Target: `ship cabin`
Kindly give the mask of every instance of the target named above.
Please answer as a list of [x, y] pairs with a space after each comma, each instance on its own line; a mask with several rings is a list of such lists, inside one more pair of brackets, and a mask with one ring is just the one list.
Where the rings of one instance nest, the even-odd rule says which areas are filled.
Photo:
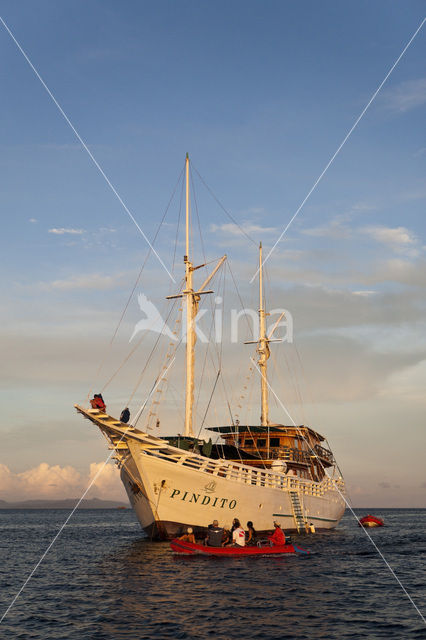
[[[207, 430], [219, 433], [225, 442], [224, 446], [229, 452], [234, 451], [239, 456], [234, 458], [235, 461], [254, 466], [271, 468], [277, 471], [282, 471], [288, 474], [316, 481], [321, 481], [325, 474], [324, 470], [334, 465], [334, 458], [332, 452], [320, 443], [324, 443], [324, 437], [306, 425], [294, 426], [287, 426], [279, 424], [271, 424], [267, 426], [252, 426], [236, 424], [232, 426], [211, 427]], [[223, 457], [229, 459], [226, 453]], [[221, 445], [216, 445], [219, 450]]]

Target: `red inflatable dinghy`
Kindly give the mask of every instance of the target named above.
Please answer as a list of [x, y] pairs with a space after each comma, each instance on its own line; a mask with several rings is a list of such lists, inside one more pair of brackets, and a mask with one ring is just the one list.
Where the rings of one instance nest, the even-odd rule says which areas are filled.
[[372, 515], [367, 515], [359, 520], [359, 526], [366, 527], [379, 527], [384, 526], [384, 521], [381, 519]]
[[292, 544], [288, 544], [281, 546], [255, 546], [235, 547], [231, 546], [223, 547], [214, 547], [186, 542], [178, 539], [173, 539], [170, 544], [173, 551], [180, 554], [193, 555], [218, 556], [224, 557], [249, 556], [278, 556], [286, 554], [307, 554], [310, 552]]

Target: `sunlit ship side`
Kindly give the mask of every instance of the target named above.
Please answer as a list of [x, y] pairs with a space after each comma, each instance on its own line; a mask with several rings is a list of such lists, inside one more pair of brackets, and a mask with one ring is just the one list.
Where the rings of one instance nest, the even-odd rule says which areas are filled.
[[113, 448], [116, 462], [121, 470], [121, 478], [133, 508], [144, 530], [154, 538], [172, 538], [190, 524], [196, 531], [203, 531], [214, 518], [227, 525], [237, 516], [243, 523], [251, 519], [259, 532], [270, 530], [273, 520], [278, 520], [286, 531], [302, 531], [306, 524], [313, 523], [316, 529], [328, 529], [336, 527], [344, 512], [345, 504], [340, 492], [344, 490], [343, 478], [326, 476], [320, 481], [313, 481], [270, 469], [258, 468], [223, 459], [215, 460], [171, 446], [168, 441], [127, 426], [98, 410], [86, 409], [76, 405], [77, 410], [101, 429]]
[[267, 374], [267, 364], [270, 354], [270, 343], [281, 341], [273, 337], [279, 322], [267, 333], [263, 283], [262, 245], [259, 249], [259, 338], [250, 344], [257, 344], [257, 367], [260, 383], [260, 425], [243, 425], [233, 418], [231, 425], [210, 427], [224, 442], [216, 444], [195, 437], [193, 426], [195, 348], [196, 339], [195, 322], [201, 297], [212, 292], [206, 288], [227, 257], [222, 258], [200, 287], [194, 289], [193, 272], [200, 268], [190, 261], [189, 182], [189, 159], [187, 155], [185, 166], [186, 194], [186, 252], [184, 257], [185, 277], [182, 290], [169, 298], [180, 298], [186, 309], [186, 377], [184, 389], [185, 413], [182, 435], [159, 438], [119, 421], [97, 408], [89, 409], [76, 405], [76, 409], [99, 428], [105, 436], [121, 473], [121, 478], [132, 505], [143, 528], [152, 538], [171, 538], [182, 532], [188, 524], [201, 533], [214, 518], [226, 527], [236, 516], [244, 524], [251, 519], [259, 533], [268, 531], [276, 519], [286, 531], [329, 529], [336, 527], [344, 512], [344, 481], [324, 437], [306, 425], [273, 424], [269, 418], [269, 386]]

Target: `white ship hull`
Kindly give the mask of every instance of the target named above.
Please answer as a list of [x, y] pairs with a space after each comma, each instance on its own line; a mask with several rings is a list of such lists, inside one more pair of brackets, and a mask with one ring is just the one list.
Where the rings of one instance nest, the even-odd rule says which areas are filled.
[[[242, 432], [238, 420], [227, 426], [208, 427], [212, 431], [217, 431], [225, 442], [228, 453], [222, 448], [221, 455], [234, 459], [237, 455], [253, 464], [240, 464], [230, 459], [214, 459], [172, 446], [167, 440], [157, 438], [118, 421], [104, 413], [106, 408], [101, 395], [97, 393], [91, 401], [92, 411], [76, 406], [79, 411], [99, 427], [110, 443], [131, 503], [143, 528], [154, 538], [167, 538], [182, 533], [186, 526], [192, 526], [196, 533], [204, 530], [216, 518], [222, 526], [229, 527], [235, 516], [244, 525], [250, 519], [259, 533], [271, 530], [274, 520], [279, 521], [284, 529], [302, 531], [306, 528], [327, 529], [335, 528], [345, 510], [343, 478], [335, 477], [336, 467], [332, 453], [320, 444], [325, 438], [306, 426], [272, 424], [269, 419], [267, 364], [270, 354], [269, 344], [281, 340], [272, 336], [286, 313], [281, 314], [274, 326], [268, 331], [266, 324], [267, 315], [263, 286], [263, 268], [262, 247], [259, 243], [259, 339], [247, 343], [257, 345], [258, 360], [255, 365], [260, 375], [260, 425], [251, 432], [249, 425], [243, 425]], [[207, 264], [194, 266], [190, 254], [190, 192], [189, 157], [187, 153], [185, 163], [185, 275], [182, 289], [167, 299], [181, 299], [181, 309], [186, 308], [186, 356], [185, 411], [182, 440], [174, 444], [194, 448], [197, 444], [193, 422], [196, 321], [201, 297], [214, 292], [206, 288], [226, 259], [226, 255], [222, 257], [201, 285], [195, 286], [192, 273]], [[150, 394], [163, 392], [161, 386], [172, 363], [172, 350], [168, 350], [163, 367]], [[220, 455], [218, 447], [213, 448], [210, 439], [210, 455]], [[151, 410], [146, 424], [150, 425], [150, 417], [159, 415]], [[178, 343], [170, 342], [174, 352]], [[215, 385], [221, 372], [219, 365]], [[264, 464], [263, 469], [254, 465]]]
[[152, 538], [161, 539], [171, 538], [183, 532], [186, 526], [193, 526], [195, 533], [204, 531], [215, 518], [223, 526], [230, 526], [235, 516], [244, 524], [250, 519], [259, 533], [273, 529], [273, 521], [278, 520], [285, 531], [302, 531], [306, 525], [313, 524], [317, 530], [335, 528], [342, 517], [345, 509], [343, 478], [326, 476], [319, 482], [303, 479], [270, 469], [261, 469], [227, 460], [212, 459], [171, 446], [168, 442], [126, 425], [98, 410], [88, 410], [76, 405], [77, 410], [100, 428], [110, 443], [110, 448], [114, 450], [114, 458], [121, 471], [121, 478], [132, 506], [142, 527]]
[[[341, 493], [343, 486], [342, 481], [328, 478], [316, 483], [280, 473], [259, 470], [227, 461], [210, 461], [186, 452], [176, 454], [185, 459], [183, 464], [145, 453], [143, 445], [132, 441], [129, 446], [130, 454], [121, 470], [121, 477], [133, 508], [144, 530], [154, 538], [170, 538], [183, 533], [186, 526], [192, 526], [196, 532], [202, 531], [216, 518], [222, 526], [230, 527], [235, 516], [244, 524], [250, 519], [259, 533], [273, 530], [273, 520], [277, 520], [286, 531], [296, 531], [311, 523], [318, 529], [331, 529], [337, 525], [346, 509]], [[298, 522], [294, 503], [298, 500], [302, 515]], [[200, 465], [198, 469], [192, 467], [191, 462]]]

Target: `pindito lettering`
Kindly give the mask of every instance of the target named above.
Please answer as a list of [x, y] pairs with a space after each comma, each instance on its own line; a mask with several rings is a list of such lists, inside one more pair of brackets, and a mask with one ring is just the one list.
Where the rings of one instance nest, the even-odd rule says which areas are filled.
[[237, 503], [235, 499], [230, 500], [226, 498], [213, 497], [205, 494], [195, 493], [187, 491], [182, 492], [180, 489], [172, 489], [170, 497], [172, 499], [177, 499], [191, 503], [199, 504], [205, 506], [224, 508], [226, 507], [232, 510], [236, 507]]

